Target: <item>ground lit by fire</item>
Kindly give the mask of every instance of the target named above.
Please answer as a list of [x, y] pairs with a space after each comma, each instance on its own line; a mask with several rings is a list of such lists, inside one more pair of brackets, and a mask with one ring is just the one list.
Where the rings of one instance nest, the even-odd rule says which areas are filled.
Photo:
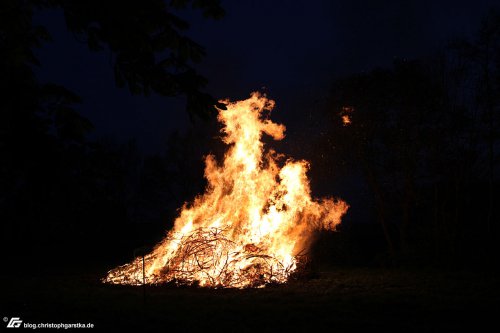
[[219, 109], [218, 120], [223, 123], [223, 140], [229, 147], [221, 164], [211, 155], [206, 157], [205, 176], [208, 182], [206, 192], [184, 206], [175, 222], [174, 227], [150, 254], [124, 265], [111, 270], [102, 281], [108, 283], [138, 285], [144, 283], [153, 284], [173, 281], [185, 284], [196, 284], [209, 287], [230, 287], [239, 288], [263, 286], [268, 283], [285, 283], [290, 275], [299, 268], [301, 255], [309, 247], [314, 230], [322, 229], [334, 229], [348, 208], [346, 202], [329, 198], [317, 200], [312, 199], [307, 174], [308, 161], [295, 161], [264, 147], [261, 135], [266, 134], [279, 141], [284, 138], [285, 126], [271, 121], [268, 117], [275, 103], [258, 93], [253, 93], [249, 99], [235, 102], [225, 101], [226, 110]]

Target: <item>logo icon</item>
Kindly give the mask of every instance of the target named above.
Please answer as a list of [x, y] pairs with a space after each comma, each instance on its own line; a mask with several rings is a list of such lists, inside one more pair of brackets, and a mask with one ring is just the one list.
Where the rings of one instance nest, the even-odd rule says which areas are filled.
[[19, 328], [22, 322], [19, 317], [12, 317], [7, 325], [7, 328]]

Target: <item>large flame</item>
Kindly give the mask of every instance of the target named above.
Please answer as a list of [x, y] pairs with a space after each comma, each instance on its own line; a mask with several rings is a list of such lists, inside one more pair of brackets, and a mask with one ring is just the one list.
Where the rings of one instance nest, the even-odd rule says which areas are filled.
[[347, 209], [347, 204], [341, 200], [325, 199], [316, 201], [311, 198], [309, 184], [306, 174], [309, 162], [288, 160], [280, 167], [283, 157], [272, 150], [265, 151], [261, 140], [263, 132], [278, 141], [284, 138], [285, 126], [274, 123], [266, 117], [274, 107], [273, 101], [258, 93], [253, 93], [249, 99], [235, 102], [223, 101], [227, 106], [226, 110], [219, 109], [218, 120], [223, 123], [224, 143], [230, 146], [220, 166], [213, 155], [206, 156], [205, 176], [208, 181], [206, 192], [196, 198], [192, 204], [184, 206], [173, 228], [162, 242], [149, 254], [130, 263], [111, 270], [103, 281], [108, 283], [125, 284], [160, 283], [172, 281], [211, 287], [234, 287], [238, 288], [262, 286], [268, 283], [284, 283], [297, 268], [300, 254], [308, 247], [313, 231], [319, 229], [334, 229]]

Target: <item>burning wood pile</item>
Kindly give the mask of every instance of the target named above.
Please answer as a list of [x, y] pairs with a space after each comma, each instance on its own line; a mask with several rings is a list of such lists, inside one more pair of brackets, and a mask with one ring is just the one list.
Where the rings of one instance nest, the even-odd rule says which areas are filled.
[[220, 109], [218, 118], [223, 124], [224, 142], [230, 146], [221, 166], [212, 155], [206, 157], [205, 177], [209, 180], [206, 192], [196, 198], [192, 204], [184, 206], [172, 229], [166, 237], [150, 254], [110, 271], [103, 281], [107, 283], [139, 285], [144, 283], [153, 284], [173, 282], [211, 287], [230, 287], [235, 288], [260, 287], [270, 283], [284, 283], [299, 266], [299, 256], [309, 245], [312, 233], [317, 229], [334, 229], [349, 206], [343, 201], [331, 199], [313, 200], [310, 194], [309, 183], [306, 174], [308, 162], [289, 159], [279, 165], [283, 158], [272, 150], [265, 151], [261, 138], [263, 133], [279, 140], [284, 138], [285, 127], [270, 120], [266, 117], [274, 107], [274, 101], [254, 92], [249, 99], [236, 102], [223, 101], [227, 106], [226, 110]]
[[[253, 244], [247, 244], [242, 247], [225, 236], [226, 230], [215, 228], [206, 229], [200, 228], [178, 239], [170, 238], [170, 241], [179, 243], [179, 247], [174, 257], [170, 259], [169, 264], [165, 266], [155, 274], [148, 275], [144, 282], [154, 284], [166, 281], [174, 281], [181, 284], [196, 284], [203, 279], [206, 286], [215, 287], [257, 287], [272, 282], [278, 283], [285, 282], [295, 265], [285, 266], [280, 260], [266, 253]], [[142, 285], [143, 281], [142, 273], [142, 258], [138, 258], [133, 263], [119, 267], [109, 273], [108, 279], [119, 278], [122, 284]], [[150, 255], [145, 258], [145, 265], [151, 264], [156, 258]], [[139, 276], [133, 272], [140, 272]]]

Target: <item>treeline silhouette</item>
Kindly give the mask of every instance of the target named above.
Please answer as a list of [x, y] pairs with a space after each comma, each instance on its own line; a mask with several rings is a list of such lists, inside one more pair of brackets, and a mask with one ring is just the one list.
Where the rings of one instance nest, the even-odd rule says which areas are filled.
[[[378, 221], [378, 226], [367, 223], [342, 225], [340, 234], [324, 235], [316, 251], [336, 262], [393, 265], [420, 264], [457, 267], [472, 266], [498, 268], [500, 214], [498, 207], [499, 190], [500, 88], [500, 13], [492, 10], [484, 19], [478, 32], [472, 40], [454, 40], [436, 54], [417, 60], [396, 59], [390, 69], [380, 69], [339, 79], [333, 85], [326, 110], [317, 117], [328, 124], [322, 127], [323, 133], [311, 148], [312, 156], [325, 156], [317, 160], [316, 169], [322, 166], [315, 178], [338, 172], [344, 176], [356, 174], [369, 194], [370, 201], [352, 208], [368, 210], [370, 219]], [[350, 123], [343, 123], [344, 116], [350, 117]]]
[[[205, 82], [189, 65], [202, 59], [204, 49], [181, 34], [188, 24], [175, 16], [163, 1], [131, 4], [113, 1], [2, 1], [0, 5], [0, 157], [0, 208], [2, 256], [7, 268], [43, 272], [59, 268], [112, 266], [130, 259], [135, 248], [155, 246], [172, 224], [179, 207], [204, 190], [202, 156], [210, 152], [222, 155], [223, 148], [215, 138], [218, 128], [213, 118], [215, 99], [201, 91]], [[364, 211], [364, 220], [346, 219], [337, 232], [320, 234], [312, 253], [323, 263], [357, 265], [433, 265], [498, 267], [498, 155], [500, 92], [500, 15], [493, 11], [486, 17], [474, 40], [455, 40], [435, 55], [415, 60], [398, 59], [391, 68], [353, 75], [334, 81], [325, 109], [313, 110], [311, 133], [303, 144], [305, 157], [312, 162], [313, 189], [319, 183], [336, 185], [341, 177], [349, 178], [367, 191], [368, 200], [350, 209]], [[127, 86], [132, 93], [155, 93], [165, 96], [186, 95], [194, 126], [185, 134], [175, 133], [169, 138], [167, 152], [144, 157], [133, 142], [121, 143], [87, 139], [93, 125], [74, 110], [74, 105], [81, 102], [78, 95], [59, 85], [42, 83], [37, 80], [34, 67], [40, 65], [32, 50], [49, 38], [45, 28], [32, 25], [32, 12], [48, 7], [63, 10], [70, 30], [93, 50], [109, 49], [116, 55], [114, 64], [117, 84]], [[219, 18], [223, 13], [217, 1], [172, 1], [173, 6], [182, 7], [192, 4], [210, 17]], [[350, 123], [344, 123], [342, 116], [349, 117]]]
[[[131, 93], [147, 95], [153, 93], [163, 96], [185, 96], [187, 103], [186, 110], [193, 119], [209, 119], [214, 113], [215, 99], [202, 91], [207, 81], [193, 69], [193, 63], [200, 62], [205, 53], [204, 48], [184, 35], [190, 24], [173, 13], [185, 8], [201, 11], [205, 17], [218, 19], [225, 14], [218, 0], [198, 1], [183, 0], [167, 2], [161, 0], [147, 1], [117, 1], [7, 0], [0, 3], [0, 144], [0, 209], [2, 256], [7, 266], [34, 270], [103, 261], [119, 252], [128, 255], [128, 249], [136, 245], [143, 234], [132, 222], [161, 218], [162, 222], [170, 220], [162, 216], [167, 206], [154, 206], [160, 201], [168, 205], [168, 189], [179, 179], [162, 168], [176, 162], [171, 158], [166, 162], [162, 158], [142, 157], [133, 143], [117, 145], [99, 140], [92, 142], [86, 136], [94, 126], [74, 109], [81, 100], [77, 94], [60, 85], [38, 81], [36, 67], [41, 66], [34, 50], [51, 39], [45, 27], [33, 24], [34, 12], [49, 9], [62, 11], [69, 31], [92, 51], [112, 53], [116, 84], [120, 87], [127, 87]], [[177, 197], [184, 194], [182, 188]]]

